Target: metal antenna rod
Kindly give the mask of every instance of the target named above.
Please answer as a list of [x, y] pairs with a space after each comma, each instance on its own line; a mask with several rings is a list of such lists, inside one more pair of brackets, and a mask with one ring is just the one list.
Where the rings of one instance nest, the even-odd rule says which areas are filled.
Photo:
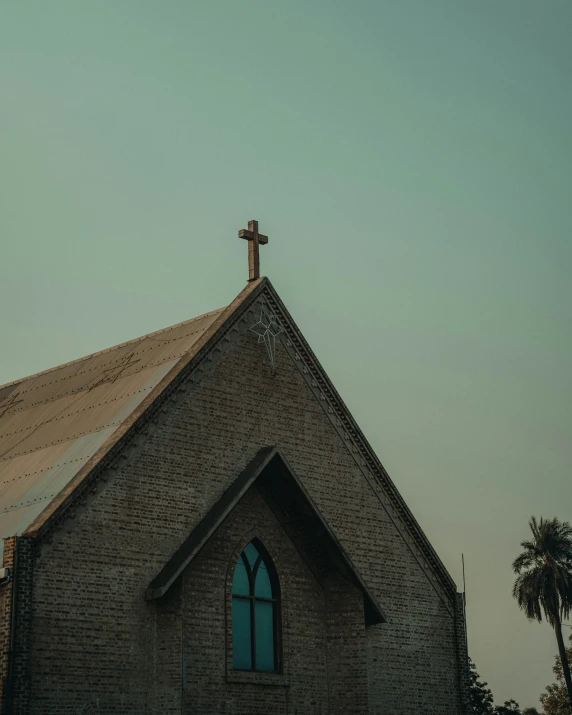
[[[466, 644], [467, 654], [468, 656], [468, 638], [467, 629], [466, 606], [466, 591], [465, 570], [464, 555], [462, 552], [462, 563], [463, 585], [463, 609], [465, 632], [465, 638]], [[470, 682], [470, 664], [469, 659], [467, 664], [469, 672], [469, 684]]]
[[466, 589], [465, 572], [464, 555], [462, 552], [462, 564], [463, 584], [463, 599], [465, 606], [466, 604]]

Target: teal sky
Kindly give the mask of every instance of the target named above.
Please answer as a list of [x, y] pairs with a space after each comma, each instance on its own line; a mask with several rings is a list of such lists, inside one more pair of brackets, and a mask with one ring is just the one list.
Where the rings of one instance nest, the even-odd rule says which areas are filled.
[[511, 563], [527, 533], [530, 514], [572, 520], [572, 329], [572, 131], [572, 3], [568, 0], [352, 0], [184, 0], [163, 3], [146, 0], [24, 0], [4, 2], [0, 10], [0, 291], [2, 347], [0, 382], [8, 381], [228, 304], [247, 278], [246, 244], [235, 235], [253, 217], [271, 240], [261, 253], [263, 273], [269, 276], [461, 589], [461, 551], [466, 557], [470, 652], [499, 702], [510, 696], [531, 707], [549, 681], [557, 644], [548, 626], [528, 623], [511, 598]]

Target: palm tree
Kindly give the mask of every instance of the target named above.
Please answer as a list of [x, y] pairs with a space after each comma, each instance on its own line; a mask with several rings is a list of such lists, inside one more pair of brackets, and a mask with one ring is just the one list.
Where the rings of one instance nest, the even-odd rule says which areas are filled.
[[522, 541], [521, 545], [524, 550], [513, 562], [513, 569], [517, 576], [513, 588], [513, 595], [528, 618], [542, 622], [542, 612], [548, 623], [554, 628], [569, 698], [572, 707], [572, 681], [562, 634], [562, 619], [567, 618], [572, 610], [572, 527], [569, 522], [561, 522], [557, 518], [537, 521], [533, 515], [529, 524], [534, 539]]

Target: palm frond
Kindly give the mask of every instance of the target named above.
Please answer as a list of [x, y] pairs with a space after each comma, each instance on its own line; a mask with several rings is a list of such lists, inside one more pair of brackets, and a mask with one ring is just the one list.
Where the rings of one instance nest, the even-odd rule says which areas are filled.
[[542, 519], [538, 522], [534, 516], [528, 521], [533, 538], [521, 542], [522, 552], [514, 561], [512, 566], [517, 577], [513, 586], [513, 595], [527, 618], [542, 621], [542, 614], [553, 627], [559, 619], [567, 618], [572, 610], [572, 526], [567, 522], [562, 522], [557, 519]]

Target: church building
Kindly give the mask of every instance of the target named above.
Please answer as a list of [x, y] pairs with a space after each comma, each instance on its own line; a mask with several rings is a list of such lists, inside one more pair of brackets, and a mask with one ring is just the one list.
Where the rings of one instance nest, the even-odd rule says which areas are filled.
[[254, 220], [239, 235], [249, 242], [249, 284], [227, 307], [0, 387], [0, 535], [4, 554], [0, 574], [0, 696], [3, 715], [468, 715], [468, 668], [462, 596], [268, 279], [259, 275], [259, 245], [267, 242]]

